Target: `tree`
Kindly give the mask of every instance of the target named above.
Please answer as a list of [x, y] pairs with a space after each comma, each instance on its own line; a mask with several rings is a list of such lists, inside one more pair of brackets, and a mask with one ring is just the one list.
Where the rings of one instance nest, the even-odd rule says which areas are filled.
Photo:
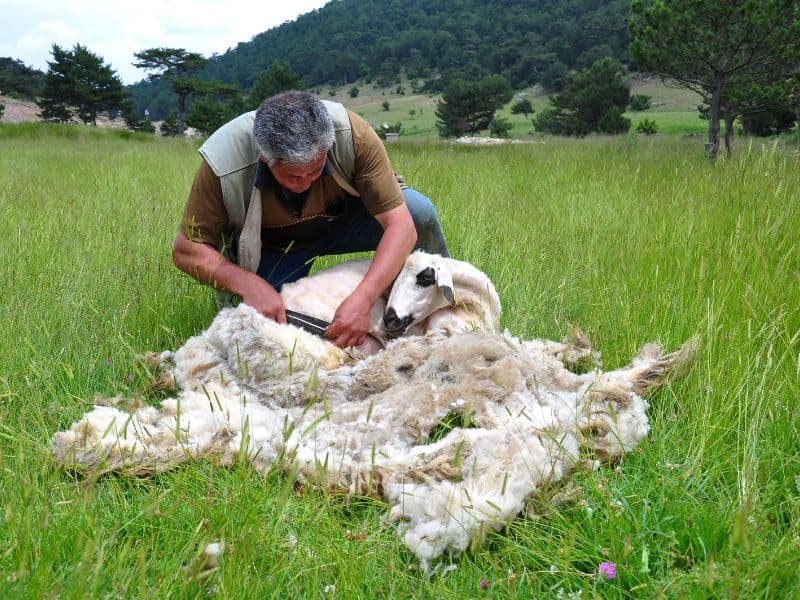
[[35, 99], [43, 90], [45, 73], [27, 66], [20, 61], [7, 57], [0, 57], [0, 89], [4, 94], [31, 99]]
[[507, 80], [498, 75], [493, 75], [476, 82], [469, 82], [459, 79], [452, 80], [446, 87], [441, 99], [437, 101], [436, 115], [438, 120], [436, 125], [441, 137], [456, 137], [469, 133], [474, 133], [488, 128], [494, 118], [495, 111], [511, 100], [514, 92]]
[[[632, 0], [630, 30], [632, 39], [631, 51], [639, 67], [656, 73], [668, 84], [698, 92], [709, 106], [709, 122], [707, 152], [711, 159], [718, 154], [720, 143], [720, 120], [726, 107], [731, 126], [736, 112], [741, 112], [744, 98], [757, 90], [790, 85], [800, 64], [800, 2], [796, 0], [709, 0], [702, 2], [691, 0]], [[727, 92], [728, 104], [724, 105]]]
[[527, 119], [527, 115], [533, 113], [534, 111], [533, 107], [530, 101], [526, 98], [520, 100], [511, 106], [511, 114], [523, 114], [524, 118]]
[[275, 60], [272, 64], [269, 69], [259, 74], [254, 83], [249, 95], [248, 106], [249, 109], [254, 109], [258, 107], [264, 99], [285, 91], [294, 90], [304, 90], [305, 86], [299, 75], [293, 71], [289, 63]]
[[246, 105], [246, 100], [241, 95], [237, 87], [225, 84], [209, 83], [205, 91], [193, 103], [186, 116], [186, 124], [207, 134], [211, 133], [228, 121], [252, 108]]
[[582, 136], [594, 131], [600, 131], [606, 133], [624, 133], [630, 127], [630, 121], [622, 116], [630, 96], [630, 86], [624, 78], [624, 72], [620, 63], [614, 59], [606, 57], [597, 61], [590, 67], [578, 72], [568, 74], [563, 91], [549, 99], [552, 107], [541, 111], [534, 120], [534, 126], [539, 131], [559, 135]]
[[3, 103], [0, 103], [0, 117], [1, 119], [4, 113], [5, 107], [5, 106]]
[[629, 100], [628, 106], [631, 111], [642, 111], [650, 109], [651, 105], [652, 97], [648, 95], [644, 94], [632, 94]]
[[178, 135], [183, 135], [185, 129], [184, 120], [184, 115], [186, 111], [186, 100], [190, 94], [202, 89], [203, 82], [191, 76], [206, 65], [207, 59], [198, 53], [189, 52], [181, 48], [155, 48], [133, 53], [137, 60], [132, 63], [135, 67], [158, 72], [147, 75], [150, 81], [161, 79], [167, 80], [178, 98], [178, 104], [175, 117], [177, 126]]
[[49, 67], [45, 77], [45, 83], [38, 104], [41, 109], [40, 116], [47, 121], [69, 122], [76, 116], [84, 123], [96, 124], [97, 113], [104, 110], [122, 108], [126, 96], [123, 91], [122, 83], [111, 67], [105, 64], [102, 58], [91, 52], [84, 46], [77, 44], [70, 50], [66, 50], [54, 43], [51, 52], [54, 60], [48, 62]]

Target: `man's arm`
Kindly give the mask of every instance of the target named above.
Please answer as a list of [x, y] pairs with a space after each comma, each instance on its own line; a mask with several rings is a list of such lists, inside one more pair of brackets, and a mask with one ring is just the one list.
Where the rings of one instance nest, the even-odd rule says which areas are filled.
[[390, 210], [374, 216], [383, 228], [384, 232], [378, 245], [371, 265], [364, 278], [354, 292], [344, 300], [338, 308], [331, 324], [325, 333], [339, 347], [357, 346], [364, 342], [369, 325], [369, 313], [373, 304], [391, 284], [401, 269], [417, 238], [416, 230], [410, 214], [404, 203]]
[[240, 267], [226, 258], [215, 248], [208, 244], [191, 241], [180, 231], [174, 240], [172, 256], [174, 264], [181, 270], [201, 283], [210, 284], [215, 288], [240, 295], [244, 303], [248, 304], [266, 316], [283, 324], [287, 321], [280, 296], [272, 286], [255, 274]]

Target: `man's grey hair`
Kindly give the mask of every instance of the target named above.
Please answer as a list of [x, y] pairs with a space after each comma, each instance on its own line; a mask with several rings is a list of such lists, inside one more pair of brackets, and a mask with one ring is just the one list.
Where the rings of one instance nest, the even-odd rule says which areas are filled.
[[277, 162], [294, 165], [306, 165], [316, 160], [320, 155], [328, 152], [334, 143], [334, 124], [323, 103], [311, 94], [305, 92], [289, 91], [265, 99], [256, 111], [253, 131], [257, 147], [270, 166]]

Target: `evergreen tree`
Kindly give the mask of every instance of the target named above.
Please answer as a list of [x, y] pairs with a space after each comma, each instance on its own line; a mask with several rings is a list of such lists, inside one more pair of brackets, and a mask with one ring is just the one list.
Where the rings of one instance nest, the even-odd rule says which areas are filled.
[[38, 103], [41, 110], [40, 116], [47, 121], [70, 122], [75, 115], [84, 123], [96, 124], [97, 113], [104, 110], [122, 108], [125, 98], [121, 81], [110, 66], [106, 65], [101, 57], [91, 52], [84, 46], [77, 44], [70, 51], [53, 44], [51, 52], [54, 60], [48, 62], [49, 68], [45, 76], [45, 85]]
[[624, 133], [630, 127], [630, 121], [622, 116], [630, 98], [630, 86], [624, 78], [624, 72], [620, 62], [608, 57], [597, 61], [590, 68], [568, 74], [563, 91], [549, 99], [552, 107], [541, 111], [534, 120], [534, 126], [539, 131], [552, 134], [582, 136], [594, 131], [601, 131], [605, 133]]
[[178, 135], [183, 135], [185, 129], [184, 120], [186, 109], [186, 102], [189, 95], [203, 88], [203, 82], [192, 76], [206, 65], [207, 59], [198, 53], [189, 52], [181, 48], [154, 48], [134, 53], [137, 60], [133, 63], [135, 67], [156, 72], [148, 76], [149, 80], [163, 79], [169, 82], [172, 89], [178, 97], [178, 104], [175, 118]]
[[720, 120], [726, 113], [731, 125], [736, 114], [742, 114], [747, 97], [766, 96], [765, 89], [792, 87], [794, 96], [798, 88], [796, 79], [800, 56], [800, 2], [796, 0], [707, 0], [703, 2], [692, 0], [633, 0], [630, 30], [632, 38], [631, 51], [640, 68], [659, 74], [667, 83], [690, 89], [700, 94], [709, 107], [708, 155], [713, 158], [718, 154], [720, 143]]
[[437, 101], [436, 115], [438, 119], [437, 128], [441, 137], [457, 137], [469, 133], [474, 133], [488, 128], [494, 119], [495, 111], [511, 100], [514, 92], [507, 80], [498, 75], [493, 75], [477, 82], [472, 82], [456, 79], [448, 84], [441, 99]]
[[250, 92], [248, 103], [248, 109], [252, 110], [258, 107], [264, 99], [284, 91], [295, 90], [304, 90], [305, 86], [302, 80], [292, 69], [289, 63], [275, 60], [268, 70], [261, 72], [256, 79]]
[[5, 94], [31, 99], [35, 99], [41, 92], [44, 86], [45, 73], [27, 66], [20, 61], [7, 57], [0, 57], [0, 89]]
[[526, 98], [520, 100], [511, 106], [511, 114], [522, 114], [527, 120], [527, 115], [533, 113], [534, 111], [533, 107], [530, 101]]

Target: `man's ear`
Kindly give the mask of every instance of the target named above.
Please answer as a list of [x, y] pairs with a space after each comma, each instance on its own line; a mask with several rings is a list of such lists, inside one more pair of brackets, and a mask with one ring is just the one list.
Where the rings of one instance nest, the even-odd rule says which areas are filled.
[[439, 288], [450, 305], [454, 305], [454, 296], [452, 274], [446, 269], [437, 268], [435, 271], [437, 284]]

